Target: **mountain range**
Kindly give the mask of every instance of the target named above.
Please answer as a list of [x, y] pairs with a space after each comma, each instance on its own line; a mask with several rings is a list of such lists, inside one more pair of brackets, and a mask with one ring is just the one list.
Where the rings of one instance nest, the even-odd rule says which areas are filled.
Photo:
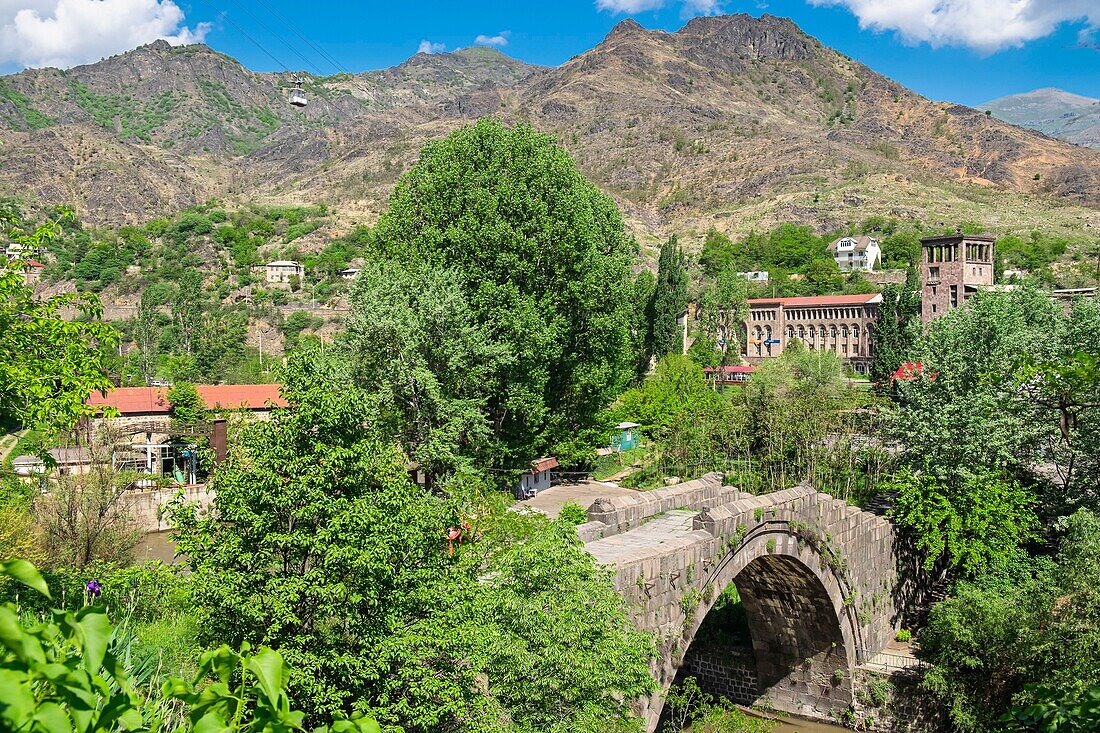
[[734, 234], [791, 220], [826, 230], [876, 214], [943, 224], [975, 222], [995, 231], [1043, 226], [1077, 234], [1100, 225], [1100, 152], [1077, 147], [962, 105], [930, 101], [813, 39], [785, 18], [735, 15], [693, 19], [677, 32], [652, 31], [630, 20], [619, 23], [599, 45], [553, 69], [530, 65], [483, 47], [436, 55], [420, 53], [392, 69], [305, 79], [308, 107], [289, 106], [290, 75], [254, 72], [203, 45], [173, 47], [162, 40], [96, 63], [67, 70], [31, 69], [0, 78], [0, 192], [36, 204], [70, 204], [94, 223], [135, 223], [212, 198], [232, 203], [328, 203], [342, 224], [369, 223], [382, 211], [396, 178], [414, 162], [421, 146], [485, 114], [529, 124], [554, 136], [572, 154], [585, 174], [618, 202], [631, 229], [645, 245], [676, 231], [689, 236], [714, 227]]
[[1071, 93], [1059, 89], [1045, 88], [1021, 94], [1006, 96], [981, 105], [980, 109], [989, 111], [999, 119], [1083, 146], [1100, 148], [1100, 100]]

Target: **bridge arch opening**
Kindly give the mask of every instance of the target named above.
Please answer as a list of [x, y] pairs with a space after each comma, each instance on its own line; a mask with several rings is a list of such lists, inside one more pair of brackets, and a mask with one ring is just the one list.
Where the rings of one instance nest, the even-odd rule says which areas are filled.
[[851, 703], [850, 662], [839, 609], [819, 576], [800, 559], [787, 554], [762, 554], [749, 561], [726, 581], [721, 572], [715, 580], [723, 586], [714, 588], [715, 597], [692, 637], [676, 676], [676, 685], [693, 676], [706, 692], [745, 705], [766, 701], [773, 708], [817, 718], [835, 716]]

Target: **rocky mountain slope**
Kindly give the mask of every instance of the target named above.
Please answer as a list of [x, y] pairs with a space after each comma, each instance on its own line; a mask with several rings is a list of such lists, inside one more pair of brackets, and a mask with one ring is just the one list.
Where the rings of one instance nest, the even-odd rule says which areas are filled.
[[1100, 226], [1100, 155], [1003, 122], [970, 108], [930, 101], [817, 42], [784, 18], [736, 16], [694, 19], [676, 34], [647, 30], [631, 20], [620, 23], [600, 45], [556, 68], [533, 67], [484, 48], [437, 55], [418, 54], [392, 70], [307, 79], [310, 104], [303, 111], [286, 104], [289, 76], [254, 73], [204, 46], [171, 47], [161, 41], [95, 64], [67, 70], [30, 70], [0, 79], [0, 192], [44, 203], [73, 203], [87, 219], [105, 222], [135, 221], [214, 196], [226, 202], [329, 203], [345, 222], [370, 222], [380, 213], [396, 177], [414, 161], [420, 146], [479, 116], [494, 114], [550, 132], [573, 154], [586, 174], [616, 199], [642, 241], [715, 227], [735, 233], [790, 220], [826, 229], [877, 214], [950, 222], [973, 221], [998, 230], [1048, 226], [1077, 231]]
[[988, 102], [978, 108], [988, 110], [999, 119], [1083, 146], [1100, 148], [1100, 100], [1070, 93], [1059, 89], [1045, 88], [1021, 94], [1007, 96]]

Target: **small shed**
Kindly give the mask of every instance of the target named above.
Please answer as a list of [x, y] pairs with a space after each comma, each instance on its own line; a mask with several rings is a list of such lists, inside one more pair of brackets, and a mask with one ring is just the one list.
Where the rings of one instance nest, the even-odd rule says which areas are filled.
[[631, 450], [639, 446], [640, 440], [639, 424], [631, 422], [622, 422], [615, 426], [615, 431], [612, 436], [611, 447], [615, 451], [619, 452]]
[[544, 457], [531, 462], [529, 471], [521, 475], [515, 491], [516, 498], [521, 500], [532, 497], [551, 486], [551, 470], [559, 466], [558, 460], [554, 457]]

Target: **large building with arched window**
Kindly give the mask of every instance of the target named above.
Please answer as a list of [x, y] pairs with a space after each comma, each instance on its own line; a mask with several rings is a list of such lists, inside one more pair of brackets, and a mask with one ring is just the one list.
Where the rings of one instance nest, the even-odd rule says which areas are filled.
[[750, 299], [748, 313], [744, 323], [742, 357], [751, 364], [757, 364], [767, 358], [779, 356], [787, 345], [796, 339], [810, 349], [832, 351], [858, 373], [868, 373], [872, 356], [872, 341], [874, 326], [879, 314], [880, 294]]

